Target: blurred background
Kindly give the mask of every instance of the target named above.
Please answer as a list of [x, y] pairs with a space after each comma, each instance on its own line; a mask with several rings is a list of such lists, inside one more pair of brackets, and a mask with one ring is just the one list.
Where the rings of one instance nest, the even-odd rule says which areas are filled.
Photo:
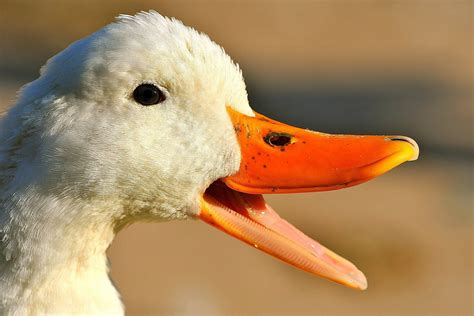
[[473, 2], [460, 0], [392, 1], [282, 1], [180, 1], [2, 0], [0, 4], [0, 113], [14, 103], [16, 91], [24, 84], [36, 78], [41, 64], [72, 42], [111, 22], [117, 14], [153, 9], [167, 16], [173, 16], [207, 34], [224, 48], [242, 67], [248, 87], [250, 102], [256, 111], [291, 124], [326, 132], [407, 135], [417, 140], [421, 149], [420, 161], [406, 164], [369, 183], [346, 190], [309, 194], [267, 196], [267, 200], [280, 214], [312, 237], [355, 263], [368, 276], [369, 288], [364, 292], [355, 291], [294, 269], [227, 236], [207, 225], [194, 221], [133, 225], [120, 233], [109, 251], [113, 278], [121, 292], [129, 315], [473, 315], [473, 55]]

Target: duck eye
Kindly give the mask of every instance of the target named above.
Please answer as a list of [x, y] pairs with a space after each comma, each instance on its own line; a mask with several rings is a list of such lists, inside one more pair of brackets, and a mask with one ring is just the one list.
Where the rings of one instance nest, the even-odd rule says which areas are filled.
[[150, 84], [141, 84], [134, 89], [133, 96], [134, 100], [139, 103], [145, 106], [149, 106], [152, 105], [157, 104], [165, 100], [165, 96], [159, 88], [154, 85]]

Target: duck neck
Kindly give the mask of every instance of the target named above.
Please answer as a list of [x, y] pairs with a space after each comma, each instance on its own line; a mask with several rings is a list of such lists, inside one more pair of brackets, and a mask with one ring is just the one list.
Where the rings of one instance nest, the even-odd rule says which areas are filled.
[[118, 293], [109, 279], [106, 252], [115, 235], [113, 222], [100, 208], [100, 203], [95, 204], [91, 211], [91, 203], [81, 203], [45, 196], [31, 192], [27, 194], [18, 194], [2, 204], [4, 208], [0, 225], [0, 253], [0, 314], [47, 314], [51, 313], [112, 314], [122, 314], [123, 310]]

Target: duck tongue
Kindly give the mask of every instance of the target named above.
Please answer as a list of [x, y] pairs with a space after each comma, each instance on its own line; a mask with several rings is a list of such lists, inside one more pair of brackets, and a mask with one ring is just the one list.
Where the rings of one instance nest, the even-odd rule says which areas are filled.
[[368, 286], [364, 275], [351, 263], [323, 246], [303, 233], [278, 215], [265, 201], [262, 195], [247, 194], [235, 191], [218, 181], [212, 184], [205, 194], [202, 201], [200, 218], [235, 237], [296, 267], [354, 288], [364, 289]]

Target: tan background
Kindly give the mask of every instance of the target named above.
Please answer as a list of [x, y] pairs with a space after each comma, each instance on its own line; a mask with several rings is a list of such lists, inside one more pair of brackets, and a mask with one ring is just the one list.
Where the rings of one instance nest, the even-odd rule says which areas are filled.
[[211, 36], [242, 66], [247, 79], [251, 102], [258, 111], [293, 124], [330, 132], [392, 134], [407, 134], [420, 142], [421, 158], [365, 185], [341, 191], [310, 194], [271, 196], [266, 198], [279, 213], [305, 232], [356, 263], [367, 275], [370, 287], [364, 292], [357, 292], [298, 271], [199, 222], [179, 222], [156, 224], [137, 224], [120, 233], [110, 250], [113, 278], [121, 292], [129, 315], [436, 315], [473, 315], [473, 226], [472, 171], [473, 5], [471, 1], [402, 1], [115, 1], [1, 0], [0, 5], [0, 107], [5, 109], [14, 102], [15, 91], [23, 84], [34, 79], [45, 60], [71, 43], [112, 21], [117, 14], [152, 9], [178, 18]]

